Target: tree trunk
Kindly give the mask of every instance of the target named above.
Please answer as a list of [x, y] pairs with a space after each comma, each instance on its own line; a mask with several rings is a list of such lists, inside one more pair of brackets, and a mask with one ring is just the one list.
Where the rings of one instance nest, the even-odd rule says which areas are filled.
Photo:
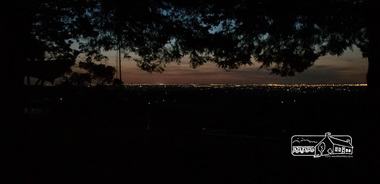
[[358, 155], [363, 165], [363, 169], [362, 173], [366, 173], [360, 178], [364, 178], [363, 182], [373, 182], [377, 175], [376, 167], [380, 164], [378, 159], [373, 156], [380, 154], [380, 148], [372, 145], [379, 145], [380, 142], [377, 136], [380, 130], [380, 82], [380, 23], [378, 19], [380, 11], [380, 0], [369, 0], [366, 10], [368, 11], [367, 26], [369, 36], [368, 59], [368, 70], [367, 77], [368, 93], [367, 100], [365, 104], [365, 113], [361, 122], [358, 122], [358, 130], [362, 137], [357, 143], [358, 146], [362, 147]]
[[369, 52], [368, 63], [368, 69], [367, 78], [368, 90], [371, 96], [378, 98], [380, 97], [380, 22], [376, 23], [378, 25], [372, 25], [369, 29], [371, 30], [369, 31], [370, 35]]
[[375, 98], [379, 98], [380, 94], [380, 63], [378, 62], [380, 58], [378, 57], [369, 56], [368, 61], [368, 65], [367, 82], [369, 95]]
[[[32, 38], [31, 33], [34, 13], [38, 5], [38, 1], [28, 1], [12, 1], [4, 2], [0, 8], [0, 20], [4, 26], [0, 26], [0, 76], [0, 94], [0, 110], [1, 118], [7, 117], [7, 118], [17, 118], [22, 117], [23, 112], [25, 69], [25, 65], [28, 53], [33, 49], [31, 42]], [[13, 119], [11, 123], [18, 122], [14, 119]], [[0, 121], [3, 123], [10, 123], [5, 121]]]
[[379, 12], [380, 10], [380, 2], [377, 0], [370, 0], [369, 6], [369, 11], [370, 13], [368, 17], [368, 27], [369, 39], [368, 62], [368, 67], [367, 80], [369, 95], [378, 100], [380, 97], [380, 22], [375, 18], [379, 16], [380, 16]]

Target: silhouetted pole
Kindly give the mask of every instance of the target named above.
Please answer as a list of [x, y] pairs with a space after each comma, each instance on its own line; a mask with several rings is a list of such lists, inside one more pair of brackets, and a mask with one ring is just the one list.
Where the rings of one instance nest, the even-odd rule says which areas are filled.
[[369, 3], [369, 16], [367, 22], [368, 20], [369, 40], [369, 47], [368, 66], [367, 79], [368, 89], [369, 91], [371, 96], [375, 98], [374, 100], [379, 101], [380, 97], [380, 51], [379, 53], [380, 47], [380, 24], [378, 21], [372, 20], [379, 15], [380, 7], [379, 9], [380, 3], [378, 0], [370, 0]]
[[118, 76], [119, 67], [118, 64], [119, 63], [118, 58], [118, 52], [117, 50], [115, 57], [115, 66], [116, 64], [115, 68], [117, 71], [115, 74], [115, 78], [119, 77]]
[[122, 78], [121, 65], [121, 43], [119, 42], [118, 52], [119, 62], [119, 72], [120, 82], [122, 82]]

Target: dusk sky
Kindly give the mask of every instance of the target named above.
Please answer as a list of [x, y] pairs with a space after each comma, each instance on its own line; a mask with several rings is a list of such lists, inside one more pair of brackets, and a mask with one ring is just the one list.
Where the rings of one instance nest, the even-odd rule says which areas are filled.
[[[194, 69], [190, 67], [188, 58], [184, 57], [181, 61], [180, 65], [174, 62], [167, 65], [163, 73], [150, 73], [143, 71], [136, 66], [136, 62], [131, 59], [122, 59], [122, 77], [124, 84], [190, 84], [194, 83], [199, 84], [209, 84], [213, 83], [220, 84], [299, 84], [318, 84], [353, 83], [366, 83], [366, 77], [368, 62], [366, 58], [362, 58], [361, 53], [358, 48], [354, 48], [354, 51], [348, 50], [341, 57], [328, 55], [318, 59], [313, 66], [301, 73], [297, 73], [292, 77], [284, 77], [268, 74], [271, 72], [266, 69], [262, 69], [258, 70], [261, 64], [257, 63], [251, 66], [243, 66], [236, 70], [226, 71], [217, 67], [215, 63], [210, 62], [198, 68]], [[116, 52], [109, 52], [105, 54], [110, 58], [105, 64], [115, 66]]]
[[[167, 64], [163, 73], [149, 73], [140, 69], [136, 66], [136, 62], [132, 59], [122, 59], [122, 79], [124, 84], [366, 84], [366, 75], [368, 67], [368, 63], [367, 58], [363, 58], [358, 48], [354, 48], [353, 51], [348, 50], [341, 56], [333, 56], [329, 55], [321, 57], [308, 69], [301, 73], [297, 73], [292, 77], [283, 77], [274, 74], [270, 74], [270, 70], [258, 68], [262, 65], [256, 62], [250, 66], [243, 66], [236, 70], [226, 71], [217, 67], [215, 63], [209, 62], [198, 68], [194, 69], [190, 67], [189, 60], [186, 56], [181, 59], [181, 64], [173, 63]], [[116, 61], [116, 50], [103, 53], [108, 57], [107, 61], [101, 63], [115, 67]], [[33, 83], [38, 79], [32, 78], [31, 81]], [[60, 80], [58, 78], [55, 84], [59, 84]], [[74, 66], [73, 71], [79, 71]], [[47, 81], [45, 85], [51, 85]], [[117, 72], [117, 78], [119, 76]]]

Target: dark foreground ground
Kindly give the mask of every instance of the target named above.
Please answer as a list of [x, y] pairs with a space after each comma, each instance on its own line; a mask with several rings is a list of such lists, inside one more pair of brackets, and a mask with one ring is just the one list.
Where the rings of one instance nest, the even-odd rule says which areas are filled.
[[[26, 89], [24, 115], [8, 122], [13, 125], [11, 131], [5, 133], [5, 143], [2, 149], [8, 154], [2, 154], [2, 167], [6, 169], [2, 174], [2, 178], [10, 178], [11, 183], [195, 183], [282, 183], [288, 182], [309, 183], [352, 183], [375, 182], [378, 169], [379, 146], [378, 131], [379, 113], [375, 108], [369, 106], [371, 99], [367, 97], [364, 87], [309, 87], [295, 88], [287, 87], [223, 88], [193, 88], [168, 86], [142, 87], [137, 86], [124, 88], [65, 88], [59, 87], [41, 88], [31, 87]], [[292, 135], [303, 134], [322, 135], [326, 132], [330, 132], [334, 135], [347, 134], [353, 138], [354, 153], [352, 158], [327, 158], [295, 157], [291, 155], [290, 142]]]

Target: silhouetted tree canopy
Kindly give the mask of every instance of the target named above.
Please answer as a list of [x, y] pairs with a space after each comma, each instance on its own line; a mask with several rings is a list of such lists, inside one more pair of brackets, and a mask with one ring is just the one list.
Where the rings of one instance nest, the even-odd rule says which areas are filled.
[[70, 85], [83, 87], [87, 87], [91, 86], [91, 77], [90, 73], [82, 73], [74, 72], [68, 77], [66, 77], [63, 83], [63, 85]]
[[[37, 84], [38, 82], [42, 82], [39, 84], [43, 85], [46, 80], [51, 82], [53, 85], [55, 80], [56, 79], [63, 76], [68, 73], [72, 73], [71, 68], [74, 64], [79, 53], [78, 51], [74, 51], [73, 53], [64, 53], [58, 54], [53, 57], [51, 57], [45, 56], [45, 58], [27, 61], [25, 65], [25, 75], [29, 77], [33, 77], [38, 78]], [[30, 82], [28, 78], [28, 86]]]
[[353, 0], [324, 1], [272, 0], [232, 1], [228, 2], [212, 0], [204, 1], [150, 1], [146, 0], [138, 1], [115, 1], [93, 1], [94, 7], [90, 11], [86, 25], [94, 30], [84, 34], [87, 41], [81, 43], [81, 48], [88, 53], [101, 54], [101, 49], [108, 50], [114, 50], [120, 47], [126, 52], [135, 52], [143, 58], [137, 61], [138, 66], [144, 70], [151, 72], [162, 72], [165, 64], [173, 61], [180, 62], [180, 58], [186, 55], [190, 56], [191, 65], [196, 68], [208, 61], [214, 62], [220, 67], [226, 69], [236, 69], [243, 65], [252, 64], [253, 59], [261, 63], [263, 68], [271, 68], [273, 73], [283, 76], [291, 76], [312, 66], [316, 59], [327, 54], [340, 55], [348, 48], [357, 45], [363, 52], [363, 56], [367, 56], [368, 39], [365, 17], [365, 1]]
[[[298, 72], [302, 72], [313, 64], [319, 57], [327, 54], [340, 55], [347, 49], [356, 46], [360, 48], [364, 57], [375, 56], [375, 52], [370, 52], [370, 40], [376, 40], [378, 32], [370, 35], [376, 24], [371, 21], [376, 12], [376, 2], [372, 0], [310, 0], [306, 1], [298, 0], [248, 0], [228, 1], [206, 0], [186, 0], [182, 1], [168, 0], [157, 1], [145, 0], [133, 1], [105, 0], [45, 1], [41, 0], [29, 4], [33, 5], [28, 15], [34, 15], [30, 19], [31, 24], [28, 35], [24, 37], [28, 43], [35, 46], [25, 59], [36, 60], [46, 56], [53, 57], [67, 53], [72, 50], [74, 44], [91, 59], [100, 60], [104, 59], [102, 51], [121, 49], [126, 54], [133, 52], [142, 57], [136, 61], [140, 68], [149, 72], [163, 72], [166, 63], [179, 62], [182, 57], [189, 56], [192, 67], [196, 68], [207, 62], [214, 62], [217, 66], [227, 70], [236, 69], [243, 65], [252, 65], [254, 60], [262, 64], [262, 68], [270, 68], [272, 73], [284, 76], [291, 76]], [[376, 75], [370, 78], [380, 78]]]
[[[96, 64], [90, 61], [85, 61], [87, 62], [79, 62], [79, 68], [85, 69], [90, 75], [91, 78], [89, 79], [92, 79], [95, 84], [100, 85], [110, 84], [113, 82], [114, 76], [116, 71], [114, 67], [103, 65], [105, 64]], [[92, 82], [92, 81], [90, 81], [90, 85]]]

